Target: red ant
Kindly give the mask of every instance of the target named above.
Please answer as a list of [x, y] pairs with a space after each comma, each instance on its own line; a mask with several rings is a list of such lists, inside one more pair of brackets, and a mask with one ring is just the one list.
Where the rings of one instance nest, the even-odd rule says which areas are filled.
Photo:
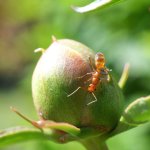
[[95, 68], [96, 68], [95, 70], [93, 66], [92, 65], [91, 59], [90, 58], [90, 63], [92, 67], [93, 71], [94, 72], [87, 73], [84, 75], [80, 77], [77, 78], [82, 78], [86, 76], [91, 74], [92, 75], [89, 80], [86, 81], [92, 80], [87, 89], [86, 89], [83, 87], [78, 87], [77, 89], [67, 96], [68, 97], [72, 96], [75, 93], [81, 88], [84, 89], [92, 94], [95, 100], [87, 104], [88, 105], [89, 105], [97, 101], [97, 99], [94, 93], [94, 92], [96, 89], [100, 81], [101, 82], [102, 80], [107, 81], [111, 80], [110, 79], [109, 74], [108, 76], [108, 71], [110, 71], [110, 70], [106, 68], [105, 63], [105, 58], [103, 54], [99, 52], [99, 54], [98, 52], [95, 56]]

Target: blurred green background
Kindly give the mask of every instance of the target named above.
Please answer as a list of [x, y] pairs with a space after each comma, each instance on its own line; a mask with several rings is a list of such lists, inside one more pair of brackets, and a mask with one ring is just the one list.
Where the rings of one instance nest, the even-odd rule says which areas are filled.
[[[126, 98], [126, 105], [130, 102], [141, 96], [145, 96], [150, 94], [150, 0], [144, 0], [140, 1], [134, 0], [128, 0], [108, 8], [84, 14], [79, 14], [73, 11], [70, 6], [73, 5], [84, 6], [93, 0], [54, 0], [28, 0], [24, 1], [16, 0], [6, 0], [4, 1], [0, 1], [0, 130], [6, 128], [19, 125], [26, 126], [30, 126], [27, 122], [18, 117], [17, 115], [10, 111], [9, 107], [13, 106], [34, 120], [38, 119], [32, 102], [31, 85], [32, 72], [41, 54], [34, 54], [33, 52], [37, 47], [47, 48], [51, 42], [51, 35], [55, 35], [58, 39], [63, 38], [70, 38], [82, 42], [96, 51], [94, 52], [100, 51], [104, 53], [107, 60], [107, 64], [108, 68], [112, 69], [117, 81], [121, 73], [124, 65], [127, 61], [131, 64], [130, 75], [126, 86], [123, 91]], [[149, 123], [127, 132], [126, 132], [108, 140], [108, 145], [111, 150], [149, 150], [150, 136], [150, 125]], [[4, 150], [20, 150], [37, 150], [50, 149], [54, 150], [58, 149], [65, 150], [85, 149], [79, 144], [74, 142], [63, 145], [59, 145], [49, 142], [32, 141], [11, 146], [1, 149]]]

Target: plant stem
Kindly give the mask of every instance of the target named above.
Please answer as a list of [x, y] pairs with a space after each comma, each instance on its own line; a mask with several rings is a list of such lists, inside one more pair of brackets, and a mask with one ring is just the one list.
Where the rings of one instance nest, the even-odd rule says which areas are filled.
[[101, 142], [101, 139], [98, 137], [93, 137], [93, 138], [81, 140], [80, 143], [82, 143], [85, 147], [87, 150], [108, 150], [108, 148], [105, 142], [105, 141], [102, 140]]

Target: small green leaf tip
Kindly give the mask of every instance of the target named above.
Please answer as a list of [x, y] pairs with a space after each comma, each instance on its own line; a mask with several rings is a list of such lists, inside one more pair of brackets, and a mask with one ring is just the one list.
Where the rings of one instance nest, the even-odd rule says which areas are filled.
[[137, 125], [150, 121], [150, 96], [146, 96], [148, 97], [142, 97], [136, 100], [130, 104], [129, 105], [125, 110], [122, 118], [122, 121], [132, 125]]
[[105, 7], [116, 3], [117, 2], [122, 1], [120, 0], [95, 0], [95, 1], [87, 5], [82, 7], [72, 6], [72, 9], [79, 13], [83, 13], [91, 11], [99, 8], [103, 8], [105, 5]]

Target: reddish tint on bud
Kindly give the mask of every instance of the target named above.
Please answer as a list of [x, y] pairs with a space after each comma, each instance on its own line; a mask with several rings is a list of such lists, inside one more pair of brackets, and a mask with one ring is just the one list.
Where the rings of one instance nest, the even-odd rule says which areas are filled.
[[[64, 122], [72, 124], [80, 128], [88, 127], [97, 129], [101, 132], [107, 132], [114, 128], [117, 124], [122, 112], [123, 102], [123, 98], [122, 93], [116, 82], [109, 72], [109, 81], [103, 80], [97, 85], [96, 90], [94, 94], [97, 100], [89, 105], [89, 103], [95, 100], [94, 95], [87, 90], [92, 80], [87, 80], [92, 76], [89, 75], [82, 77], [88, 73], [93, 72], [89, 58], [94, 62], [95, 55], [89, 48], [82, 44], [73, 40], [65, 39], [62, 40], [55, 40], [42, 55], [38, 62], [33, 74], [32, 84], [32, 88], [34, 103], [37, 111], [41, 119], [50, 120], [58, 122]], [[78, 90], [68, 97], [68, 95], [80, 87], [84, 87]], [[102, 76], [105, 76], [105, 71]]]

